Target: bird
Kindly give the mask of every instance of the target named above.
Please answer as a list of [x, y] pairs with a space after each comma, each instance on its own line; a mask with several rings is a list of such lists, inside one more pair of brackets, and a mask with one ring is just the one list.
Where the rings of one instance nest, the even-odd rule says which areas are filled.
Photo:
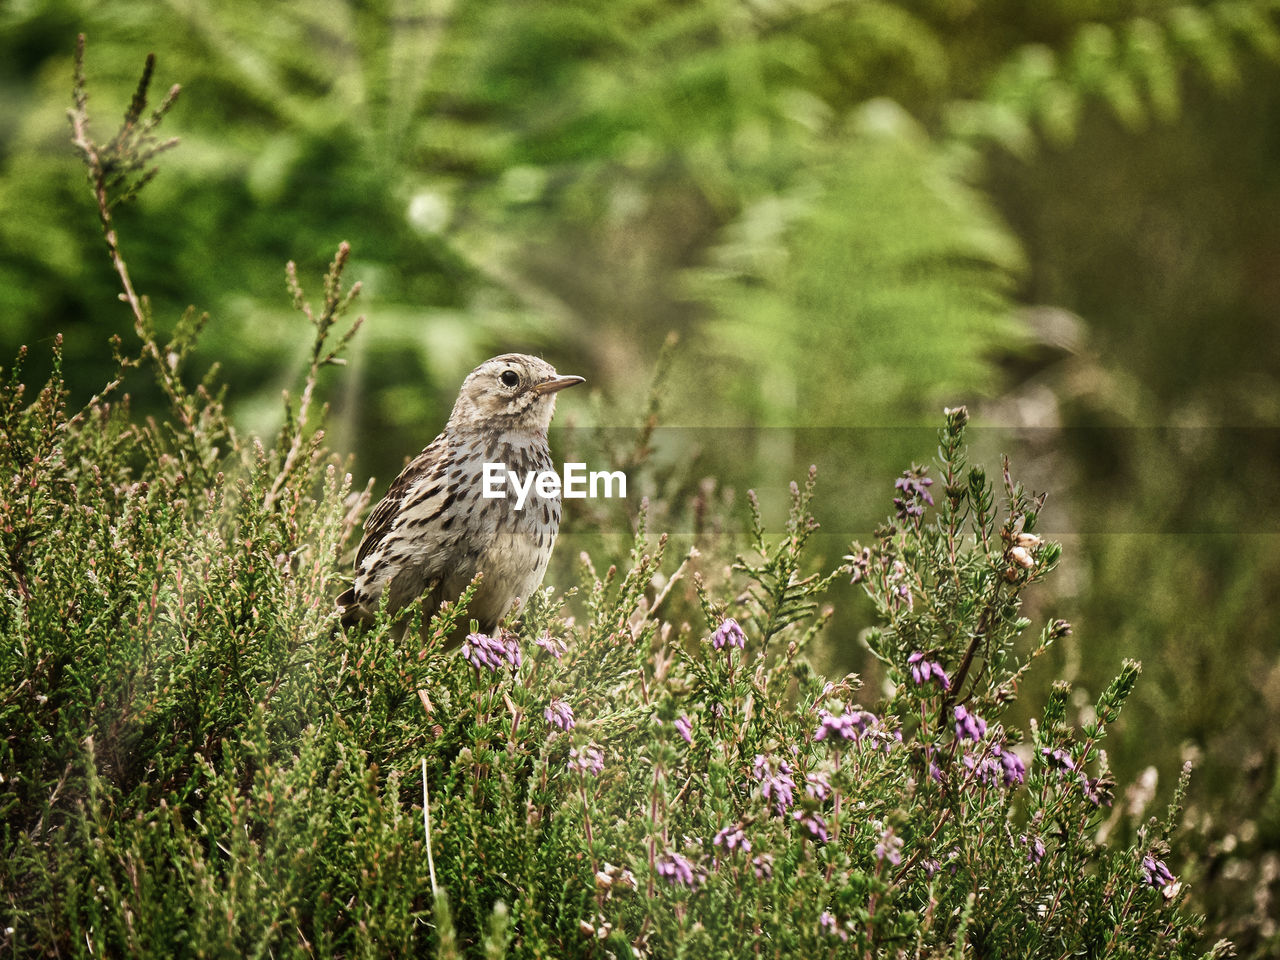
[[562, 519], [559, 490], [549, 497], [531, 484], [522, 509], [517, 509], [517, 494], [507, 487], [505, 498], [485, 496], [485, 464], [498, 464], [523, 484], [528, 473], [553, 470], [547, 436], [559, 391], [584, 382], [584, 377], [559, 375], [551, 364], [531, 355], [512, 353], [485, 360], [465, 378], [443, 431], [406, 466], [368, 517], [356, 556], [353, 585], [336, 599], [344, 628], [373, 623], [385, 595], [388, 614], [393, 617], [421, 597], [423, 629], [444, 602], [456, 601], [478, 574], [482, 577], [465, 615], [487, 634], [541, 585]]

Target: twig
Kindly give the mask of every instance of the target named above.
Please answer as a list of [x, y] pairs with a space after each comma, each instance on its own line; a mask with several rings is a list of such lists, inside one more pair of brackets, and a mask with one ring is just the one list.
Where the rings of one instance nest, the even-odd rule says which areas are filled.
[[[155, 55], [149, 54], [139, 83], [121, 129], [109, 144], [100, 147], [90, 136], [84, 68], [85, 35], [79, 34], [76, 45], [74, 84], [74, 109], [69, 112], [73, 133], [72, 142], [84, 155], [110, 259], [121, 284], [121, 298], [132, 311], [136, 331], [148, 355], [156, 364], [161, 373], [162, 384], [176, 401], [171, 373], [150, 330], [145, 299], [137, 294], [121, 252], [112, 214], [111, 185], [124, 185], [127, 191], [116, 200], [129, 198], [154, 175], [156, 169], [144, 170], [145, 166], [155, 155], [176, 145], [177, 137], [158, 144], [150, 134], [153, 128], [176, 101], [181, 88], [176, 83], [150, 118], [139, 123], [146, 106], [146, 93], [155, 65]], [[130, 185], [127, 180], [130, 174], [140, 174], [139, 180]]]
[[264, 508], [271, 508], [293, 472], [299, 455], [303, 449], [310, 408], [321, 367], [327, 365], [341, 365], [346, 362], [339, 355], [363, 323], [364, 316], [358, 317], [332, 350], [325, 352], [329, 330], [360, 292], [360, 282], [353, 284], [344, 296], [341, 289], [341, 274], [350, 253], [350, 245], [344, 241], [339, 246], [324, 280], [325, 299], [318, 317], [306, 300], [297, 276], [296, 264], [291, 261], [286, 265], [286, 278], [295, 309], [300, 311], [316, 329], [310, 362], [296, 416], [290, 412], [286, 398], [286, 431], [292, 433], [283, 463], [264, 499]]
[[423, 816], [428, 867], [433, 897], [438, 898], [439, 894], [434, 868], [429, 811], [428, 778], [426, 759], [424, 756], [421, 761], [423, 796]]
[[648, 611], [646, 619], [654, 617], [657, 610], [677, 582], [681, 580], [690, 560], [696, 559], [700, 554], [696, 547], [691, 547], [684, 559], [668, 580]]
[[[73, 81], [73, 107], [68, 113], [73, 133], [72, 143], [83, 156], [108, 255], [121, 287], [120, 298], [131, 312], [135, 333], [141, 344], [141, 355], [152, 362], [157, 382], [165, 394], [191, 448], [196, 468], [205, 470], [212, 450], [201, 445], [196, 425], [215, 405], [199, 410], [183, 385], [177, 369], [187, 349], [176, 339], [165, 349], [157, 341], [148, 300], [137, 292], [121, 249], [111, 210], [119, 203], [133, 198], [155, 175], [158, 169], [151, 164], [157, 155], [177, 145], [177, 138], [160, 141], [153, 132], [178, 98], [181, 86], [174, 84], [156, 109], [146, 116], [147, 94], [155, 68], [155, 56], [150, 53], [121, 126], [109, 143], [99, 143], [91, 136], [84, 63], [85, 35], [77, 36]], [[219, 416], [219, 424], [230, 437], [230, 426]]]

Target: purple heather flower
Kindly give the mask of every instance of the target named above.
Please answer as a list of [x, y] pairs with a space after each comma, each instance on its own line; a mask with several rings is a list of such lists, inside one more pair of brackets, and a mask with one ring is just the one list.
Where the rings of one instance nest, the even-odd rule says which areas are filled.
[[1025, 764], [1015, 753], [1006, 747], [998, 748], [1005, 786], [1011, 787], [1022, 784], [1025, 780], [1026, 774]]
[[912, 678], [918, 687], [935, 680], [943, 692], [950, 688], [950, 679], [940, 663], [935, 661], [926, 660], [924, 652], [918, 651], [909, 656], [908, 661]]
[[826, 800], [832, 792], [832, 787], [827, 775], [816, 772], [806, 773], [805, 782], [805, 789], [807, 794], [814, 799], [820, 801]]
[[1163, 887], [1175, 880], [1174, 876], [1163, 861], [1148, 855], [1143, 860], [1142, 864], [1147, 883], [1154, 887]]
[[793, 818], [807, 828], [813, 837], [823, 842], [828, 842], [829, 836], [826, 821], [821, 815], [810, 811], [806, 811], [798, 808], [793, 813]]
[[1081, 774], [1079, 778], [1082, 790], [1086, 799], [1095, 806], [1110, 806], [1112, 802], [1112, 797], [1109, 789], [1110, 783], [1102, 778], [1090, 778]]
[[753, 763], [753, 774], [761, 786], [761, 794], [767, 800], [772, 800], [777, 815], [781, 816], [793, 805], [795, 784], [790, 765], [784, 760], [777, 761], [776, 765], [758, 753]]
[[832, 735], [847, 740], [859, 740], [866, 731], [877, 723], [877, 717], [869, 712], [857, 709], [837, 715], [823, 709], [819, 711], [819, 725], [814, 734], [814, 741], [821, 741]]
[[603, 769], [603, 751], [597, 746], [592, 743], [582, 748], [571, 748], [567, 768], [571, 772], [576, 772], [582, 775], [590, 774], [599, 776]]
[[1142, 860], [1142, 867], [1145, 877], [1145, 882], [1154, 888], [1163, 888], [1175, 882], [1175, 878], [1163, 861], [1149, 855]]
[[568, 731], [573, 729], [575, 725], [573, 710], [568, 703], [556, 697], [544, 710], [544, 716], [548, 724], [558, 728], [563, 731]]
[[907, 579], [907, 566], [900, 560], [894, 560], [886, 577], [886, 585], [889, 591], [888, 599], [890, 607], [895, 610], [905, 607], [909, 613], [914, 607], [914, 598]]
[[969, 713], [963, 705], [957, 705], [954, 709], [955, 731], [957, 739], [967, 739], [978, 741], [985, 735], [987, 728], [986, 722], [975, 714]]
[[847, 739], [853, 739], [855, 735], [852, 725], [852, 717], [846, 714], [834, 715], [823, 708], [819, 714], [819, 725], [814, 734], [814, 739], [820, 741], [826, 739], [830, 734]]
[[745, 853], [749, 853], [751, 849], [751, 844], [744, 832], [741, 824], [732, 824], [719, 830], [713, 840], [713, 845], [722, 847], [731, 852], [740, 849]]
[[940, 862], [934, 858], [924, 858], [920, 863], [920, 868], [924, 871], [927, 878], [932, 878], [941, 868]]
[[1066, 750], [1059, 748], [1053, 748], [1043, 747], [1041, 752], [1048, 762], [1050, 766], [1055, 766], [1062, 770], [1076, 772], [1078, 768], [1071, 756]]
[[1040, 748], [1047, 765], [1057, 769], [1059, 780], [1067, 779], [1069, 775], [1078, 782], [1086, 799], [1095, 806], [1110, 806], [1113, 800], [1111, 788], [1115, 785], [1108, 778], [1091, 778], [1086, 775], [1080, 764], [1073, 760], [1069, 752], [1061, 748], [1047, 748]]
[[868, 711], [854, 709], [851, 713], [853, 725], [858, 734], [875, 734], [883, 732], [880, 718]]
[[1002, 767], [998, 758], [993, 751], [987, 751], [982, 755], [980, 760], [970, 753], [965, 753], [962, 757], [962, 762], [966, 769], [975, 773], [979, 782], [986, 786], [994, 785], [1002, 775]]
[[502, 631], [498, 637], [493, 637], [479, 633], [471, 633], [465, 638], [462, 649], [462, 655], [478, 672], [482, 667], [494, 673], [500, 669], [504, 660], [514, 669], [521, 665], [522, 659], [518, 641], [513, 634]]
[[681, 885], [692, 888], [698, 885], [700, 881], [698, 874], [693, 864], [681, 854], [669, 850], [656, 862], [656, 869], [659, 875], [666, 877], [669, 883], [673, 885]]
[[752, 860], [753, 872], [758, 880], [770, 880], [773, 876], [774, 857], [768, 853], [764, 853], [757, 856]]
[[874, 849], [874, 854], [877, 860], [883, 861], [887, 859], [894, 867], [901, 863], [901, 852], [903, 845], [902, 839], [898, 837], [889, 829], [883, 833], [880, 841]]
[[849, 555], [844, 558], [851, 564], [852, 569], [851, 584], [856, 584], [865, 578], [868, 574], [872, 557], [870, 548], [863, 547], [859, 553]]
[[535, 639], [534, 644], [546, 652], [552, 655], [557, 661], [561, 659], [567, 648], [565, 642], [552, 637], [548, 634], [544, 635]]
[[839, 926], [834, 916], [829, 911], [823, 911], [819, 918], [819, 927], [821, 932], [829, 936], [838, 937], [844, 942], [847, 942], [849, 938], [848, 932]]
[[736, 619], [728, 618], [723, 621], [712, 635], [711, 641], [715, 649], [719, 650], [728, 645], [744, 649], [746, 644], [746, 637]]
[[1045, 855], [1046, 849], [1044, 842], [1039, 836], [1029, 838], [1025, 835], [1020, 835], [1020, 842], [1028, 847], [1027, 854], [1029, 863], [1034, 864], [1040, 863]]
[[462, 648], [462, 657], [478, 670], [483, 667], [493, 671], [500, 669], [502, 660], [502, 648], [499, 642], [486, 635], [478, 633], [471, 633], [465, 637]]
[[944, 784], [946, 781], [946, 775], [943, 769], [934, 761], [930, 761], [929, 774], [932, 779], [939, 784]]
[[932, 506], [934, 501], [928, 489], [933, 483], [933, 479], [926, 476], [927, 467], [913, 466], [911, 470], [905, 471], [895, 482], [895, 489], [901, 492], [901, 496], [893, 498], [893, 502], [899, 518], [904, 520], [923, 516], [926, 504]]
[[682, 714], [674, 723], [675, 728], [679, 734], [688, 744], [692, 744], [692, 722], [690, 717], [686, 714]]
[[985, 786], [990, 786], [1000, 781], [1007, 787], [1012, 787], [1025, 782], [1025, 766], [1017, 755], [999, 743], [993, 743], [988, 751], [979, 758], [967, 752], [961, 758], [966, 769], [975, 773], [978, 780]]
[[1159, 890], [1166, 901], [1174, 899], [1182, 889], [1182, 885], [1169, 870], [1163, 861], [1149, 854], [1142, 860], [1142, 868], [1147, 884]]

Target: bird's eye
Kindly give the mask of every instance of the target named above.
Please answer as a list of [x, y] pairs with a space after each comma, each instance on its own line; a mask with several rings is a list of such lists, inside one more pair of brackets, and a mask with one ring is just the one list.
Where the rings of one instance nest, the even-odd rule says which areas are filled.
[[501, 372], [500, 379], [503, 384], [508, 387], [513, 387], [517, 386], [519, 379], [518, 375], [512, 370], [509, 369]]

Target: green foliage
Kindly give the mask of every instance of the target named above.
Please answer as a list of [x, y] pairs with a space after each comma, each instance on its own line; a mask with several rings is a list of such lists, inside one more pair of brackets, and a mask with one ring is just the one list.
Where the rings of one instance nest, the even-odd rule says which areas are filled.
[[[979, 953], [1195, 956], [1195, 929], [1163, 860], [1178, 817], [1141, 826], [1127, 847], [1100, 839], [1111, 784], [1099, 744], [1133, 687], [1138, 667], [1127, 663], [1079, 734], [1065, 719], [1065, 688], [1052, 696], [1028, 746], [1000, 720], [1024, 671], [1009, 653], [1028, 622], [1017, 614], [1023, 592], [1053, 569], [1058, 549], [1031, 534], [1038, 505], [1005, 473], [1006, 514], [994, 515], [992, 489], [963, 460], [965, 411], [952, 411], [940, 436], [944, 498], [935, 518], [900, 496], [898, 520], [824, 576], [802, 574], [815, 478], [794, 489], [787, 533], [775, 539], [756, 526], [753, 559], [739, 558], [733, 580], [672, 593], [660, 619], [650, 603], [663, 559], [640, 524], [627, 571], [582, 572], [583, 617], [571, 624], [549, 591], [534, 600], [515, 637], [525, 656], [495, 674], [439, 652], [452, 623], [438, 622], [424, 648], [394, 640], [387, 625], [350, 637], [334, 629], [329, 584], [352, 527], [345, 481], [319, 448], [288, 469], [290, 434], [270, 450], [229, 451], [212, 486], [202, 490], [154, 440], [165, 429], [99, 403], [70, 417], [56, 379], [27, 407], [14, 373], [4, 389], [4, 466], [17, 478], [5, 493], [4, 746], [0, 767], [13, 800], [3, 809], [7, 939], [19, 953], [169, 955], [590, 956], [602, 945], [613, 953], [731, 955], [749, 939], [766, 956]], [[856, 677], [828, 683], [802, 657], [825, 619], [815, 603], [836, 578], [855, 573], [880, 613], [872, 645], [895, 681], [874, 714], [855, 705]], [[327, 280], [328, 303], [342, 303], [340, 254]], [[947, 680], [915, 675], [923, 652]], [[414, 796], [421, 768], [432, 800], [424, 810]], [[1058, 621], [1042, 633], [1040, 649], [1068, 633]], [[695, 610], [706, 627], [674, 627]], [[329, 357], [320, 323], [315, 356]], [[729, 596], [742, 628], [722, 614]]]
[[[734, 391], [740, 404], [758, 404], [756, 416], [774, 426], [869, 425], [892, 419], [894, 411], [917, 411], [986, 376], [988, 357], [998, 349], [1015, 349], [1021, 334], [1012, 321], [1008, 296], [1022, 262], [1018, 245], [963, 177], [955, 162], [938, 151], [923, 130], [891, 101], [873, 101], [850, 119], [851, 135], [831, 147], [782, 200], [770, 197], [748, 210], [716, 253], [717, 265], [700, 273], [695, 288], [723, 319], [713, 327], [719, 348], [735, 358]], [[767, 398], [752, 387], [768, 383]]]
[[[235, 390], [237, 422], [264, 434], [278, 426], [277, 393], [290, 379], [275, 349], [289, 320], [278, 304], [276, 265], [290, 256], [317, 270], [340, 234], [360, 253], [351, 268], [379, 309], [380, 325], [354, 345], [336, 420], [337, 439], [387, 476], [400, 462], [365, 437], [438, 418], [458, 377], [489, 351], [554, 345], [591, 372], [618, 379], [617, 355], [654, 353], [670, 328], [692, 334], [690, 371], [708, 362], [759, 369], [756, 393], [686, 397], [712, 417], [754, 408], [777, 422], [818, 402], [867, 422], [889, 410], [918, 421], [951, 389], [989, 394], [999, 382], [991, 353], [1018, 345], [1006, 302], [1021, 259], [1016, 244], [971, 188], [983, 167], [973, 148], [996, 142], [1028, 156], [1040, 130], [1054, 143], [1072, 137], [1090, 101], [1105, 101], [1130, 125], [1176, 116], [1186, 76], [1200, 69], [1225, 88], [1254, 60], [1276, 55], [1273, 0], [1109, 9], [1073, 2], [1040, 5], [1026, 31], [1043, 42], [1028, 43], [1004, 25], [1005, 8], [851, 2], [815, 6], [549, 2], [529, 5], [466, 0], [419, 15], [387, 0], [354, 10], [341, 3], [178, 5], [119, 0], [110, 12], [72, 0], [44, 0], [0, 12], [0, 48], [25, 86], [9, 107], [14, 135], [3, 147], [0, 303], [12, 320], [0, 345], [9, 352], [46, 329], [85, 319], [124, 332], [101, 277], [84, 266], [99, 240], [74, 226], [76, 171], [57, 127], [73, 28], [94, 39], [103, 90], [126, 90], [140, 43], [160, 51], [160, 63], [202, 94], [174, 108], [186, 148], [144, 201], [152, 225], [130, 257], [149, 284], [159, 316], [179, 313], [191, 298], [226, 318], [206, 339]], [[79, 336], [68, 341], [76, 399], [82, 400], [111, 370]], [[815, 343], [849, 376], [804, 377]], [[923, 397], [898, 375], [902, 363], [917, 364], [936, 389]]]
[[1067, 49], [1060, 54], [1045, 45], [1025, 45], [999, 69], [982, 101], [960, 104], [951, 116], [953, 131], [961, 135], [988, 137], [1023, 156], [1034, 148], [1036, 130], [1054, 143], [1065, 144], [1074, 138], [1088, 99], [1103, 101], [1121, 123], [1138, 130], [1154, 119], [1168, 123], [1178, 117], [1182, 100], [1182, 75], [1193, 68], [1215, 87], [1229, 89], [1240, 84], [1240, 58], [1252, 53], [1274, 61], [1280, 58], [1280, 31], [1274, 19], [1275, 5], [1270, 2], [1253, 3], [1228, 1], [1203, 5], [1168, 5], [1151, 15], [1111, 23], [1089, 22], [1078, 27]]

